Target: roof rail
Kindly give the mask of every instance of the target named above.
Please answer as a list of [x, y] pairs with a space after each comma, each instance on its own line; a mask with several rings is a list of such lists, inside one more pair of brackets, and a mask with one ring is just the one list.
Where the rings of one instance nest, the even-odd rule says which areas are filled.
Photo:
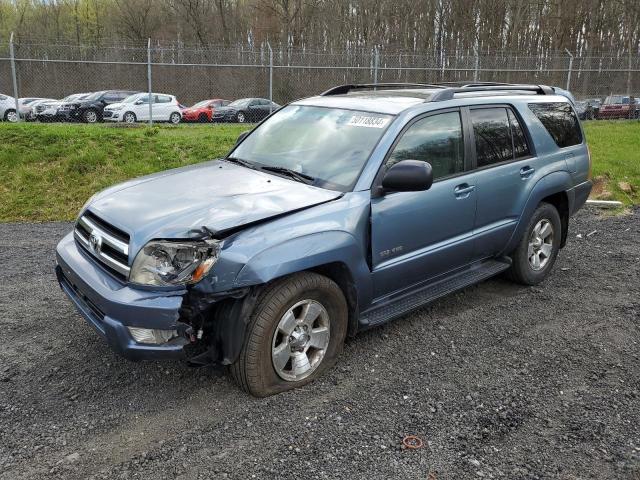
[[555, 94], [554, 90], [551, 87], [543, 85], [506, 84], [487, 84], [489, 85], [467, 84], [469, 86], [445, 88], [439, 91], [435, 92], [429, 101], [432, 102], [444, 101], [453, 99], [456, 93], [485, 92], [489, 92], [494, 91], [498, 92], [511, 91], [520, 91], [531, 92], [540, 95], [551, 95]]
[[334, 87], [320, 94], [322, 96], [339, 95], [348, 93], [353, 90], [373, 90], [380, 88], [402, 89], [404, 88], [408, 89], [413, 88], [434, 88], [443, 89], [448, 88], [443, 85], [416, 83], [378, 83], [376, 84], [347, 84]]

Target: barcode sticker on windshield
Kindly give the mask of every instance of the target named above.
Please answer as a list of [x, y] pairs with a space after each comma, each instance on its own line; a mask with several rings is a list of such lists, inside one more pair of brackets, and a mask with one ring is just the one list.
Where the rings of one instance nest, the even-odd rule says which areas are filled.
[[353, 126], [365, 127], [374, 128], [384, 128], [389, 120], [388, 118], [374, 117], [370, 116], [358, 115], [354, 115], [349, 121], [346, 125]]

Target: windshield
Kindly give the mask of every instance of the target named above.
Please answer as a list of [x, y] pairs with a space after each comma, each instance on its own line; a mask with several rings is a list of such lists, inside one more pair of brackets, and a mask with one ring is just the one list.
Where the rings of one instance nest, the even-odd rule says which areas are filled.
[[629, 97], [619, 96], [620, 95], [616, 95], [612, 96], [608, 96], [605, 100], [604, 104], [629, 104]]
[[137, 93], [126, 97], [123, 101], [122, 99], [122, 103], [131, 103], [135, 102], [138, 98], [147, 94], [141, 93]]
[[241, 99], [234, 101], [229, 104], [230, 107], [242, 107], [249, 103], [249, 101], [252, 99], [244, 98], [246, 99]]
[[96, 100], [102, 97], [105, 92], [103, 91], [99, 91], [91, 94], [86, 97], [86, 100]]
[[209, 100], [203, 100], [193, 105], [191, 108], [199, 108], [207, 106], [211, 101]]
[[374, 147], [391, 121], [392, 116], [374, 113], [306, 106], [291, 105], [276, 113], [253, 131], [229, 156], [267, 167], [283, 167], [315, 178], [315, 185], [334, 190], [347, 191], [352, 188]]

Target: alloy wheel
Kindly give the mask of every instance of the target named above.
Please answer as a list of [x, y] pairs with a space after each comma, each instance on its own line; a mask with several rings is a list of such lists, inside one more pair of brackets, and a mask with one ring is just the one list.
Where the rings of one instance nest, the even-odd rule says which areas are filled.
[[6, 115], [6, 120], [9, 122], [14, 123], [18, 121], [18, 114], [14, 111], [8, 111]]
[[287, 381], [299, 381], [311, 375], [321, 363], [324, 358], [330, 339], [330, 323], [327, 311], [323, 305], [316, 300], [306, 299], [296, 303], [282, 316], [273, 335], [272, 344], [272, 361], [274, 369], [280, 378]]
[[535, 226], [532, 232], [529, 240], [527, 254], [530, 266], [533, 270], [538, 271], [544, 269], [548, 263], [553, 251], [554, 231], [553, 226], [549, 220], [545, 219], [541, 219]]

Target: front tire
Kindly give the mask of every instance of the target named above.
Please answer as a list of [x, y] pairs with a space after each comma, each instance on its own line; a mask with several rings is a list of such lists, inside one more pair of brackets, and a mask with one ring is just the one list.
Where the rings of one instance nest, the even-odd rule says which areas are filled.
[[93, 109], [89, 109], [82, 114], [82, 118], [85, 123], [90, 123], [88, 124], [96, 123], [99, 121], [99, 117], [98, 113], [94, 110]]
[[242, 389], [258, 398], [268, 396], [308, 384], [321, 375], [334, 364], [342, 348], [347, 329], [348, 313], [347, 303], [339, 286], [328, 278], [313, 272], [303, 272], [274, 281], [260, 296], [251, 317], [244, 343], [238, 359], [231, 367], [231, 374]]
[[132, 112], [126, 112], [123, 116], [122, 118], [124, 123], [132, 124], [136, 122], [137, 120], [136, 115]]
[[535, 285], [543, 281], [549, 274], [555, 262], [559, 251], [562, 235], [561, 219], [557, 210], [553, 205], [542, 202], [535, 210], [528, 224], [524, 234], [518, 246], [511, 256], [513, 263], [508, 273], [512, 280], [525, 285]]
[[4, 116], [4, 120], [10, 122], [10, 123], [14, 123], [18, 122], [18, 115], [14, 109], [10, 109], [6, 111]]

